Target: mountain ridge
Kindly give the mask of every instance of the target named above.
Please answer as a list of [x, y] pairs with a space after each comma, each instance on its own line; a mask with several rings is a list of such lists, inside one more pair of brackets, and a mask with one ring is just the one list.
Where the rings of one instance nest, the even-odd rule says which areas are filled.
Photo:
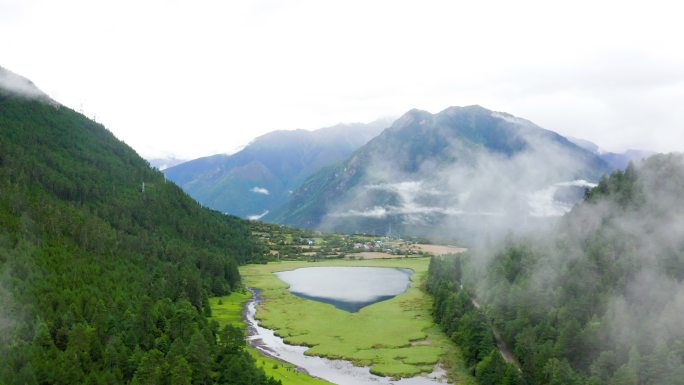
[[[378, 136], [356, 151], [346, 160], [326, 168], [311, 176], [292, 195], [291, 200], [277, 212], [267, 215], [265, 219], [288, 225], [316, 228], [336, 216], [350, 217], [359, 213], [366, 217], [381, 216], [383, 207], [386, 212], [396, 211], [399, 223], [405, 220], [430, 221], [435, 219], [412, 214], [421, 211], [453, 211], [460, 204], [438, 197], [449, 192], [449, 188], [441, 188], [438, 179], [444, 179], [444, 185], [458, 183], [448, 173], [452, 171], [468, 178], [475, 178], [484, 183], [480, 175], [470, 175], [471, 171], [490, 165], [499, 173], [505, 173], [506, 163], [517, 163], [517, 168], [507, 171], [523, 173], [532, 165], [523, 162], [534, 162], [533, 154], [548, 164], [543, 167], [546, 173], [540, 178], [550, 184], [582, 179], [594, 181], [611, 169], [603, 160], [557, 133], [542, 128], [527, 120], [505, 113], [492, 111], [477, 105], [461, 107], [449, 107], [435, 114], [412, 108]], [[362, 231], [389, 227], [387, 220], [379, 226], [333, 225], [327, 230]], [[482, 203], [468, 209], [484, 210]], [[538, 183], [530, 174], [525, 182]], [[419, 183], [415, 185], [391, 186], [403, 183]], [[479, 193], [492, 194], [492, 190]], [[430, 206], [439, 201], [442, 205]], [[407, 188], [416, 190], [409, 194]]]
[[230, 155], [218, 154], [189, 161], [164, 170], [166, 176], [184, 188], [188, 193], [206, 206], [243, 217], [258, 215], [284, 204], [292, 190], [296, 188], [304, 179], [324, 166], [339, 161], [377, 134], [387, 123], [383, 119], [367, 124], [357, 123], [341, 124], [312, 131], [302, 130], [281, 130], [270, 132], [255, 139], [242, 150]]

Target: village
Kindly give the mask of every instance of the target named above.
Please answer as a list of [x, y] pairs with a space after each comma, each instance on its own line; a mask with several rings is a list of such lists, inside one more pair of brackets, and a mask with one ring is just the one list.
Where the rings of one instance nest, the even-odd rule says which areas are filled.
[[280, 260], [307, 260], [312, 261], [330, 259], [376, 259], [406, 257], [421, 257], [435, 255], [455, 254], [465, 252], [465, 248], [449, 245], [438, 245], [429, 243], [424, 239], [404, 239], [392, 236], [377, 236], [365, 234], [356, 234], [328, 233], [312, 230], [291, 228], [284, 226], [253, 221], [251, 225], [253, 235], [258, 239], [265, 261]]

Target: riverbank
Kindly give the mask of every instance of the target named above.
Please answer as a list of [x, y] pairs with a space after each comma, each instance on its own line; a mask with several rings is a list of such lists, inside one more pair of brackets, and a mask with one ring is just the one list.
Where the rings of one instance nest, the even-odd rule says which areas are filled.
[[[432, 303], [431, 297], [420, 289], [420, 285], [425, 280], [429, 258], [404, 258], [402, 259], [366, 261], [345, 261], [341, 260], [311, 263], [297, 261], [243, 266], [241, 272], [244, 284], [261, 290], [263, 301], [256, 315], [264, 327], [272, 329], [289, 344], [310, 346], [305, 354], [350, 361], [359, 366], [368, 366], [373, 374], [392, 377], [408, 377], [431, 372], [448, 350], [451, 358], [456, 347], [434, 325], [430, 314]], [[404, 293], [392, 299], [374, 304], [362, 309], [357, 313], [348, 313], [329, 305], [296, 297], [287, 291], [287, 285], [276, 277], [273, 272], [312, 266], [368, 266], [408, 268], [414, 271], [410, 288]], [[450, 362], [451, 377], [467, 381], [467, 374], [462, 371], [460, 362]]]
[[[251, 356], [255, 359], [256, 365], [264, 370], [266, 374], [276, 379], [281, 381], [283, 385], [332, 385], [331, 383], [317, 378], [312, 377], [302, 371], [294, 365], [265, 355], [249, 343], [247, 349]], [[234, 292], [227, 296], [210, 298], [209, 301], [212, 311], [212, 316], [210, 319], [218, 322], [221, 327], [228, 324], [244, 329], [247, 327], [244, 311], [246, 303], [250, 301], [252, 297], [252, 293], [247, 291], [242, 293], [238, 292]]]

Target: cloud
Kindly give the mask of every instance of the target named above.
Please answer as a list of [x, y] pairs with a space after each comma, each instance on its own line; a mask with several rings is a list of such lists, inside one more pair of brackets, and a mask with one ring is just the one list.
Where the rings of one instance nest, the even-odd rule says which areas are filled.
[[[660, 2], [646, 8], [641, 2], [578, 2], [575, 7], [556, 9], [537, 1], [451, 2], [332, 1], [324, 6], [315, 2], [282, 2], [276, 7], [239, 2], [151, 2], [124, 0], [109, 4], [79, 0], [52, 2], [36, 0], [11, 0], [0, 15], [0, 36], [12, 36], [0, 41], [4, 64], [31, 77], [63, 103], [76, 108], [82, 103], [121, 139], [148, 157], [166, 152], [189, 158], [225, 152], [247, 143], [256, 136], [277, 129], [317, 128], [343, 121], [369, 121], [383, 115], [398, 116], [413, 107], [436, 111], [452, 105], [477, 103], [524, 116], [552, 130], [591, 140], [609, 150], [646, 147], [656, 150], [682, 150], [684, 115], [676, 113], [684, 102], [684, 51], [676, 49], [684, 32], [676, 2]], [[195, 104], [178, 95], [194, 95]], [[582, 20], [582, 30], [575, 27], [576, 20]], [[166, 92], [171, 81], [176, 92]], [[387, 9], [392, 9], [393, 18], [386, 18]], [[430, 61], [418, 52], [430, 52]], [[469, 15], [455, 22], [454, 15]], [[116, 28], [123, 21], [127, 29]]]
[[269, 210], [266, 210], [260, 214], [251, 215], [247, 216], [248, 221], [249, 220], [253, 220], [258, 221], [269, 213]]
[[254, 193], [265, 195], [270, 195], [270, 193], [268, 189], [262, 187], [258, 187], [254, 186], [250, 191]]
[[595, 187], [597, 183], [592, 183], [585, 180], [576, 180], [574, 181], [557, 183], [532, 193], [529, 196], [528, 201], [531, 211], [531, 215], [537, 217], [556, 217], [564, 215], [571, 210], [575, 203], [581, 200], [584, 194], [585, 189]]
[[51, 100], [48, 96], [35, 86], [31, 81], [8, 70], [0, 66], [0, 89], [4, 90], [10, 93], [27, 98], [40, 100], [48, 102], [52, 104], [58, 105], [55, 101]]

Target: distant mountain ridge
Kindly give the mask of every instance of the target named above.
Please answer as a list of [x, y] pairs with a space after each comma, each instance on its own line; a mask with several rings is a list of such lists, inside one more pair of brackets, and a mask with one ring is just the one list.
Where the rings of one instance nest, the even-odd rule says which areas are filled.
[[656, 154], [656, 152], [652, 151], [636, 149], [629, 149], [623, 152], [610, 152], [602, 151], [598, 145], [587, 140], [575, 138], [567, 138], [571, 141], [579, 146], [584, 148], [591, 152], [596, 154], [600, 157], [614, 169], [618, 170], [622, 170], [626, 168], [630, 162], [638, 162]]
[[608, 152], [600, 153], [599, 156], [609, 164], [612, 168], [617, 169], [625, 169], [630, 162], [638, 162], [646, 159], [656, 154], [656, 152], [644, 150], [633, 149], [629, 149], [624, 152], [620, 153]]
[[612, 168], [595, 154], [576, 145], [563, 136], [537, 126], [531, 122], [506, 113], [490, 111], [480, 106], [449, 107], [436, 114], [414, 109], [406, 113], [378, 136], [362, 147], [345, 161], [323, 169], [306, 180], [284, 207], [265, 218], [282, 224], [331, 230], [385, 233], [392, 227], [398, 231], [411, 228], [442, 226], [449, 217], [463, 217], [500, 215], [512, 205], [517, 211], [545, 216], [555, 208], [543, 207], [558, 201], [553, 197], [565, 186], [589, 185]]
[[342, 124], [313, 131], [302, 130], [284, 131], [276, 131], [260, 136], [240, 151], [231, 155], [220, 154], [193, 160], [169, 168], [163, 171], [167, 177], [178, 184], [194, 198], [206, 206], [221, 211], [244, 217], [257, 218], [284, 204], [293, 190], [309, 176], [324, 166], [344, 159], [391, 123], [386, 120], [379, 120], [368, 124], [357, 123], [349, 124]]
[[187, 159], [180, 159], [173, 156], [168, 157], [146, 158], [151, 166], [160, 170], [164, 170], [187, 161]]

